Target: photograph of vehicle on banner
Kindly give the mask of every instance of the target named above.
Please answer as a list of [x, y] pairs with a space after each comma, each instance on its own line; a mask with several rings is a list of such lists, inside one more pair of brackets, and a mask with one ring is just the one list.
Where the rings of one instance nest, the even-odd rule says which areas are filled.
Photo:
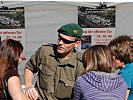
[[5, 39], [14, 39], [20, 41], [23, 45], [25, 48], [25, 22], [24, 11], [24, 7], [18, 7], [14, 8], [7, 8], [9, 9], [0, 8], [0, 31], [1, 41]]
[[92, 8], [79, 6], [78, 9], [78, 23], [83, 29], [83, 33], [81, 45], [79, 49], [82, 51], [83, 51], [87, 48], [93, 45], [107, 45], [110, 41], [115, 35], [115, 6], [113, 6], [106, 8]]

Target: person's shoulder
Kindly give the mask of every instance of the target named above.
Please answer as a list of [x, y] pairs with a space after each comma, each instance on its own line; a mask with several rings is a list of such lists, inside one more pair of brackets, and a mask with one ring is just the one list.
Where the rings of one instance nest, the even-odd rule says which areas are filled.
[[47, 54], [52, 53], [56, 50], [57, 46], [58, 45], [50, 43], [46, 43], [44, 44], [40, 47], [38, 51], [39, 51], [39, 54], [44, 55], [42, 54]]
[[15, 76], [19, 77], [18, 71], [17, 71], [13, 69], [9, 69], [6, 74], [5, 77], [7, 82], [9, 78]]
[[53, 48], [58, 45], [51, 43], [45, 43], [41, 45], [40, 49], [45, 49], [48, 48], [46, 49], [50, 48], [48, 49]]
[[76, 81], [78, 81], [82, 80], [82, 74], [80, 77], [79, 75], [76, 79]]
[[18, 73], [18, 71], [13, 68], [12, 68], [8, 70], [6, 74], [12, 75], [19, 76]]
[[82, 61], [83, 52], [76, 52], [77, 54], [77, 59], [81, 61]]
[[79, 76], [78, 75], [77, 80], [82, 80], [86, 78], [88, 76], [85, 74], [83, 74]]
[[133, 62], [129, 63], [125, 64], [128, 66], [133, 66]]
[[76, 78], [76, 82], [79, 82], [82, 86], [86, 81], [87, 83], [87, 76], [88, 75], [85, 74], [81, 75]]
[[57, 44], [49, 43], [46, 43], [42, 44], [42, 47], [45, 47], [43, 46], [48, 47], [52, 47], [56, 45]]
[[130, 70], [133, 69], [133, 62], [131, 63], [127, 63], [125, 66], [125, 68]]
[[77, 53], [79, 57], [82, 57], [83, 53], [83, 52], [78, 51]]
[[120, 75], [126, 76], [130, 76], [132, 74], [133, 76], [133, 70], [132, 72], [133, 68], [133, 63], [128, 63], [117, 73]]

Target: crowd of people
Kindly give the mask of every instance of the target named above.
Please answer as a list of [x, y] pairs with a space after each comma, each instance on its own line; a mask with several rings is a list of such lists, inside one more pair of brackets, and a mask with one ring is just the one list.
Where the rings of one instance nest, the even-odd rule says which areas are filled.
[[[133, 71], [132, 73], [133, 65], [133, 39], [129, 36], [125, 35], [116, 37], [110, 41], [108, 45], [94, 45], [87, 48], [84, 52], [80, 52], [75, 49], [80, 46], [82, 39], [82, 35], [83, 31], [81, 27], [77, 24], [73, 23], [69, 23], [61, 26], [57, 31], [58, 37], [57, 44], [45, 44], [38, 48], [38, 49], [31, 57], [27, 62], [24, 69], [25, 93], [22, 91], [20, 79], [18, 72], [18, 64], [22, 61], [23, 55], [23, 46], [19, 41], [11, 39], [6, 39], [0, 42], [0, 100], [133, 100]], [[34, 78], [35, 73], [38, 75], [35, 85], [32, 83]]]

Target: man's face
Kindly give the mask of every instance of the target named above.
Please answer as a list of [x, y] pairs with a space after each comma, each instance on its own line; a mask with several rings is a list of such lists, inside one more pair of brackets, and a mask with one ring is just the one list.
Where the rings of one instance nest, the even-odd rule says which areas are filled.
[[78, 40], [77, 42], [75, 39], [75, 37], [68, 36], [60, 33], [59, 35], [58, 33], [58, 39], [57, 44], [58, 42], [57, 50], [60, 54], [64, 54], [66, 56], [70, 54], [72, 51], [73, 53], [73, 50], [74, 48], [79, 46]]

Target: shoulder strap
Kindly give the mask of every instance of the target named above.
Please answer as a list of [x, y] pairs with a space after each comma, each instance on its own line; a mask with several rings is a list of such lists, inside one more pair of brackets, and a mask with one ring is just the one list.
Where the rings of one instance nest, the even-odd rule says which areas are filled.
[[7, 83], [5, 79], [4, 83], [5, 81], [5, 88], [3, 90], [4, 94], [6, 98], [6, 100], [8, 100], [7, 91], [8, 87], [7, 89]]
[[3, 89], [4, 94], [6, 98], [6, 100], [9, 100], [7, 98], [7, 94], [5, 89]]

